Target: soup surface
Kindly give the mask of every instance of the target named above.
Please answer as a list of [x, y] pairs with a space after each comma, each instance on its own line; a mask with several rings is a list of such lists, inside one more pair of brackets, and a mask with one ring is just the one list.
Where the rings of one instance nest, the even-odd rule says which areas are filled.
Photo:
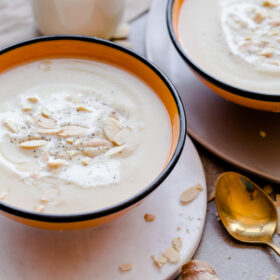
[[110, 206], [129, 198], [142, 190], [161, 172], [167, 160], [171, 144], [171, 124], [167, 111], [155, 93], [141, 81], [127, 72], [106, 64], [86, 60], [66, 59], [55, 59], [31, 63], [15, 68], [0, 75], [0, 90], [1, 94], [0, 113], [1, 122], [0, 129], [0, 199], [9, 204], [25, 209], [57, 214], [90, 211]]
[[185, 0], [182, 6], [179, 18], [178, 27], [179, 38], [184, 49], [191, 59], [206, 72], [224, 82], [247, 90], [271, 94], [279, 94], [280, 62], [280, 1], [276, 0], [218, 0], [214, 1], [208, 0]]

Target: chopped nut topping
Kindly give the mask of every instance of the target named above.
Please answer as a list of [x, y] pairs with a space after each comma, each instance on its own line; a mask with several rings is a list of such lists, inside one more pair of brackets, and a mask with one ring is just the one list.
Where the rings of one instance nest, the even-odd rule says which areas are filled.
[[121, 145], [125, 144], [128, 137], [130, 133], [130, 129], [128, 128], [124, 128], [122, 129], [112, 138], [112, 142], [116, 144], [117, 145]]
[[262, 13], [258, 12], [256, 12], [254, 17], [254, 21], [259, 24], [264, 20], [264, 15]]
[[36, 116], [34, 120], [35, 120], [35, 122], [39, 127], [44, 128], [55, 128], [56, 124], [54, 120], [47, 118], [41, 115], [37, 115], [39, 116]]
[[49, 168], [53, 169], [57, 169], [65, 165], [67, 163], [63, 160], [54, 160], [50, 159], [47, 164]]
[[105, 121], [104, 128], [104, 134], [107, 138], [108, 140], [113, 141], [114, 136], [120, 131], [120, 127], [118, 121], [114, 118], [110, 117]]
[[74, 140], [73, 138], [67, 138], [66, 141], [68, 144], [73, 144]]
[[260, 53], [260, 55], [264, 56], [268, 58], [272, 56], [273, 54], [273, 50], [271, 49], [267, 49], [269, 48], [262, 50]]
[[86, 156], [92, 158], [96, 157], [107, 151], [107, 148], [103, 147], [104, 148], [87, 148], [81, 152]]
[[14, 122], [7, 120], [3, 119], [5, 120], [2, 120], [3, 125], [11, 132], [13, 133], [17, 133], [18, 132], [18, 128], [16, 124]]
[[37, 97], [29, 97], [26, 99], [32, 103], [37, 103], [39, 101]]
[[78, 105], [80, 106], [77, 106], [76, 110], [77, 108], [77, 111], [89, 112], [93, 111], [91, 109], [82, 105]]
[[182, 204], [186, 204], [194, 200], [203, 189], [201, 185], [199, 184], [196, 185], [183, 192], [180, 197], [180, 200]]
[[164, 255], [160, 254], [162, 255], [159, 255], [159, 256], [157, 259], [155, 255], [152, 255], [151, 257], [153, 260], [155, 265], [160, 268], [161, 267], [166, 264], [168, 260], [167, 259]]
[[22, 105], [22, 110], [26, 112], [31, 111], [33, 108], [34, 107], [30, 104], [26, 104]]
[[52, 128], [54, 129], [43, 129], [37, 130], [37, 133], [41, 134], [50, 135], [55, 135], [61, 132], [61, 129], [57, 128]]
[[278, 6], [278, 5], [277, 1], [270, 0], [266, 0], [263, 2], [263, 6], [266, 7], [274, 8], [274, 7]]
[[172, 240], [172, 245], [175, 250], [180, 251], [182, 247], [182, 239], [179, 237], [175, 238]]
[[119, 270], [122, 272], [127, 272], [131, 270], [132, 270], [133, 266], [133, 264], [131, 263], [126, 263], [124, 264], [123, 264], [119, 266]]
[[70, 155], [68, 156], [74, 157], [78, 155], [80, 153], [78, 151], [74, 150], [70, 150], [66, 152]]
[[87, 132], [88, 128], [83, 127], [74, 125], [69, 125], [71, 126], [66, 126], [62, 127], [62, 131], [58, 134], [60, 137], [69, 138], [67, 137], [77, 136], [81, 136], [85, 134]]
[[8, 193], [9, 192], [5, 191], [1, 193], [0, 196], [0, 200], [4, 200], [6, 197]]
[[180, 259], [180, 255], [178, 251], [173, 248], [167, 248], [163, 253], [163, 255], [167, 258], [170, 263], [177, 263]]
[[81, 161], [84, 166], [87, 166], [89, 162], [88, 161], [87, 159], [82, 159], [82, 161]]
[[146, 222], [151, 222], [155, 220], [155, 215], [151, 214], [146, 214], [145, 213], [144, 218]]
[[[76, 140], [74, 146], [80, 145], [84, 147], [96, 147], [107, 146], [111, 145], [111, 142], [107, 141], [109, 140], [94, 138], [96, 139], [85, 140], [79, 139], [80, 141]], [[78, 143], [80, 144], [77, 144]]]
[[26, 141], [19, 144], [20, 147], [24, 149], [35, 149], [43, 146], [49, 143], [47, 142], [49, 141], [43, 140], [32, 140], [30, 141]]
[[45, 108], [43, 108], [41, 113], [42, 115], [43, 116], [47, 118], [50, 118], [51, 117], [51, 113]]

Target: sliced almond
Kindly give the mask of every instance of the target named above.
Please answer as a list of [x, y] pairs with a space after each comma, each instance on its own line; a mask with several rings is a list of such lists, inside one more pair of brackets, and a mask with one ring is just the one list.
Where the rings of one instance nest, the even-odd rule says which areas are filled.
[[127, 263], [123, 264], [119, 266], [119, 270], [122, 272], [126, 272], [132, 270], [133, 266], [133, 264], [131, 263]]
[[166, 264], [168, 260], [165, 256], [161, 254], [161, 256], [160, 254], [158, 258], [157, 259], [155, 255], [152, 255], [151, 257], [153, 260], [155, 265], [160, 268], [161, 267]]
[[106, 119], [104, 126], [104, 134], [108, 140], [112, 141], [114, 137], [120, 131], [120, 127], [118, 121], [114, 118], [110, 117]]
[[196, 185], [183, 192], [180, 197], [180, 200], [182, 204], [186, 204], [194, 200], [203, 189], [201, 185], [199, 184]]
[[112, 142], [117, 145], [121, 145], [125, 144], [130, 134], [131, 130], [128, 128], [124, 128], [122, 129], [112, 138]]
[[27, 100], [32, 103], [36, 103], [40, 100], [36, 97], [30, 96], [32, 97], [28, 97]]
[[39, 115], [35, 117], [35, 122], [39, 127], [46, 128], [55, 128], [56, 124], [54, 120], [47, 118], [41, 115]]
[[78, 155], [79, 153], [79, 152], [75, 150], [71, 150], [66, 152], [70, 155], [68, 156], [74, 157]]
[[30, 104], [26, 104], [22, 105], [22, 110], [25, 112], [31, 111], [33, 108], [34, 107]]
[[59, 128], [52, 128], [50, 129], [42, 129], [35, 131], [39, 134], [50, 135], [55, 135], [61, 132], [61, 129]]
[[97, 148], [86, 148], [82, 153], [86, 156], [92, 158], [96, 157], [102, 154], [107, 151], [107, 148], [105, 147], [101, 147]]
[[69, 125], [71, 126], [66, 126], [62, 127], [62, 131], [58, 134], [60, 137], [64, 137], [66, 138], [76, 136], [81, 136], [85, 134], [87, 132], [88, 128], [83, 127], [74, 125]]
[[0, 193], [0, 200], [4, 200], [6, 197], [8, 193], [7, 191], [2, 191], [4, 192]]
[[68, 144], [73, 144], [74, 140], [73, 138], [67, 138], [66, 141]]
[[80, 105], [76, 107], [77, 112], [78, 111], [86, 112], [90, 112], [93, 111], [89, 108], [82, 105]]
[[182, 239], [179, 237], [175, 238], [172, 240], [172, 245], [175, 250], [180, 251], [182, 247]]
[[43, 140], [32, 140], [30, 141], [26, 141], [19, 144], [20, 147], [24, 149], [35, 149], [43, 146], [49, 143], [47, 142], [49, 141]]
[[13, 133], [17, 133], [18, 132], [18, 128], [16, 124], [14, 122], [7, 120], [3, 119], [5, 120], [2, 120], [3, 125], [11, 132]]
[[47, 118], [50, 118], [51, 117], [51, 113], [45, 108], [43, 108], [41, 113], [42, 115], [43, 116]]
[[66, 163], [64, 160], [58, 160], [60, 159], [55, 160], [51, 159], [52, 160], [49, 160], [47, 164], [49, 168], [53, 169], [57, 169], [67, 164]]
[[58, 189], [52, 188], [48, 190], [43, 194], [43, 195], [41, 199], [41, 202], [53, 202], [57, 200], [59, 196], [60, 193]]
[[129, 148], [125, 145], [121, 145], [123, 146], [118, 146], [110, 148], [106, 154], [106, 156], [115, 157], [119, 156], [120, 157], [124, 158], [129, 156], [130, 154], [131, 156], [132, 151], [133, 150]]
[[177, 263], [180, 259], [180, 255], [178, 251], [173, 248], [168, 248], [163, 252], [163, 256], [165, 256], [171, 264], [172, 263]]
[[87, 166], [89, 162], [87, 159], [82, 159], [82, 161], [81, 161], [84, 166]]
[[151, 214], [147, 214], [147, 212], [144, 216], [145, 221], [147, 222], [151, 222], [155, 220], [155, 215]]
[[[105, 139], [96, 138], [94, 139], [87, 140], [81, 141], [80, 140], [80, 145], [84, 147], [96, 147], [109, 146], [111, 145], [111, 141], [110, 143], [109, 141]], [[77, 145], [76, 143], [75, 147]], [[77, 143], [79, 142], [74, 142]]]

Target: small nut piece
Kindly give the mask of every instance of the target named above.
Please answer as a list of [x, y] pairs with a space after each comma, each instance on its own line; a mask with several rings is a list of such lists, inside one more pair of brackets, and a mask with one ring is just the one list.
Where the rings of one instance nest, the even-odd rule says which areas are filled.
[[59, 128], [54, 128], [52, 129], [42, 129], [35, 131], [39, 134], [51, 135], [55, 135], [61, 132], [61, 129]]
[[147, 212], [144, 216], [145, 221], [147, 222], [151, 222], [155, 220], [155, 215], [151, 214], [147, 214]]
[[86, 112], [90, 112], [93, 111], [89, 108], [82, 105], [80, 105], [76, 107], [77, 112], [78, 111]]
[[128, 128], [124, 128], [122, 129], [112, 138], [112, 142], [117, 145], [122, 145], [126, 143], [126, 141], [130, 134], [130, 129]]
[[18, 132], [18, 128], [16, 124], [14, 122], [4, 119], [3, 118], [2, 122], [5, 127], [11, 132], [13, 133], [17, 133]]
[[39, 115], [35, 117], [35, 122], [39, 127], [46, 128], [55, 128], [56, 124], [54, 120], [47, 118], [41, 115]]
[[47, 164], [49, 168], [53, 169], [57, 169], [65, 165], [67, 163], [63, 160], [56, 159], [58, 160], [56, 160], [50, 159]]
[[167, 259], [164, 255], [160, 254], [162, 255], [159, 255], [159, 256], [157, 259], [155, 255], [152, 255], [151, 257], [153, 260], [155, 265], [160, 268], [161, 267], [166, 264], [168, 260]]
[[170, 263], [177, 263], [180, 259], [180, 255], [178, 251], [173, 248], [167, 248], [163, 253], [163, 255], [167, 258]]
[[25, 112], [31, 111], [33, 108], [34, 107], [30, 104], [23, 104], [22, 106], [22, 110]]
[[83, 135], [87, 132], [88, 128], [74, 125], [70, 125], [68, 126], [64, 126], [61, 131], [58, 135], [61, 137], [68, 138], [68, 137], [79, 136]]
[[105, 147], [102, 147], [98, 148], [86, 148], [85, 151], [84, 149], [82, 153], [86, 156], [92, 158], [96, 157], [102, 154], [107, 151], [107, 148]]
[[132, 270], [133, 266], [133, 264], [131, 263], [127, 263], [123, 264], [119, 266], [119, 270], [122, 272], [126, 272]]
[[[93, 147], [110, 146], [111, 144], [111, 142], [107, 141], [109, 140], [99, 138], [94, 138], [96, 139], [85, 140], [80, 139], [82, 140], [79, 142], [79, 146], [80, 145], [84, 147]], [[78, 140], [76, 140], [74, 145], [76, 146], [78, 142]]]
[[32, 140], [30, 141], [26, 141], [19, 144], [20, 147], [24, 149], [35, 149], [46, 145], [47, 143], [48, 145], [48, 141], [44, 140]]
[[119, 134], [120, 128], [118, 121], [114, 118], [110, 117], [106, 119], [104, 126], [104, 134], [108, 140], [113, 141], [114, 136], [117, 135], [118, 132]]
[[182, 239], [179, 237], [175, 238], [172, 240], [172, 245], [175, 250], [180, 251], [182, 247], [183, 243], [182, 244]]
[[199, 184], [196, 185], [183, 192], [180, 197], [180, 200], [182, 204], [186, 204], [194, 200], [203, 189], [201, 185]]
[[80, 153], [78, 151], [74, 150], [70, 150], [66, 152], [68, 153], [70, 157], [74, 157], [78, 155]]
[[82, 161], [82, 165], [87, 166], [89, 162], [88, 161], [87, 159], [82, 159], [81, 163]]
[[43, 116], [47, 118], [50, 118], [51, 117], [51, 113], [45, 108], [43, 108], [41, 113], [42, 115]]
[[36, 103], [40, 100], [36, 97], [30, 96], [32, 97], [28, 97], [27, 100], [32, 103]]

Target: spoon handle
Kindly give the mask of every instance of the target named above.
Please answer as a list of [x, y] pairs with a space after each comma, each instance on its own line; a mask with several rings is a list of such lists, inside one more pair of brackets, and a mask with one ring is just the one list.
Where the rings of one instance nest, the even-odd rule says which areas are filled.
[[276, 244], [271, 241], [272, 242], [268, 242], [267, 245], [271, 248], [280, 256], [280, 249]]

